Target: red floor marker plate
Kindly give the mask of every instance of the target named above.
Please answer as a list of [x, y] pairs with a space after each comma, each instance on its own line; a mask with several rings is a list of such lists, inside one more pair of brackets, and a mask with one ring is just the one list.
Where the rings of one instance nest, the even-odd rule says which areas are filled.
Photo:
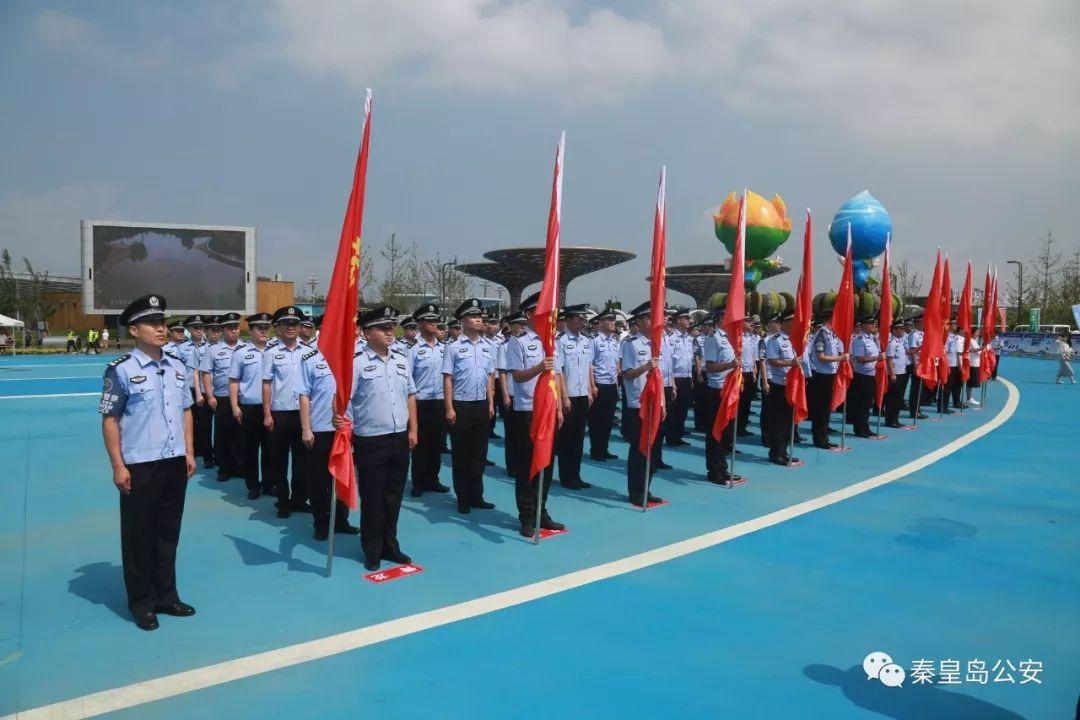
[[909, 431], [912, 431], [917, 430], [917, 426], [913, 425], [906, 425], [899, 429], [901, 429]]
[[800, 459], [792, 463], [790, 463], [785, 467], [790, 468], [797, 468], [801, 467], [806, 463]]
[[420, 566], [412, 564], [400, 565], [384, 571], [380, 571], [369, 573], [363, 576], [366, 580], [376, 584], [379, 584], [422, 572], [424, 569]]
[[867, 438], [866, 439], [877, 441], [885, 440], [888, 439], [888, 435], [884, 435], [878, 434], [879, 435], [874, 435]]
[[739, 485], [747, 482], [749, 478], [741, 476], [737, 479], [731, 481], [731, 486]]
[[842, 452], [846, 452], [851, 450], [851, 446], [839, 446], [828, 449], [830, 452], [834, 452], [838, 453]]
[[567, 529], [559, 530], [553, 530], [541, 528], [539, 532], [539, 539], [545, 539], [554, 536], [567, 533], [568, 531]]
[[942, 422], [944, 418], [934, 416], [936, 417], [932, 417], [928, 418], [929, 423], [930, 422]]
[[648, 502], [648, 508], [652, 508], [661, 506], [669, 504], [669, 500], [664, 500], [660, 502]]

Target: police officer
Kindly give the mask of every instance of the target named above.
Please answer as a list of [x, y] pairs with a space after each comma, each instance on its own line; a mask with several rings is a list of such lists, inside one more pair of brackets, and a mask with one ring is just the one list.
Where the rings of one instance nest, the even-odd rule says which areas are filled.
[[694, 428], [696, 432], [708, 432], [710, 428], [706, 427], [706, 419], [708, 400], [708, 387], [703, 357], [705, 341], [712, 335], [714, 329], [711, 315], [706, 314], [697, 324], [698, 335], [695, 339], [695, 366], [694, 403]]
[[964, 337], [957, 333], [957, 323], [956, 318], [950, 318], [945, 343], [945, 350], [948, 366], [948, 383], [941, 391], [940, 402], [946, 414], [953, 412], [949, 408], [949, 401], [951, 396], [952, 408], [960, 409], [962, 405], [963, 384], [960, 373], [960, 358], [964, 351]]
[[214, 450], [214, 409], [211, 405], [212, 393], [206, 392], [202, 366], [208, 362], [211, 348], [221, 340], [222, 334], [221, 318], [216, 315], [207, 315], [205, 319], [205, 344], [192, 355], [198, 364], [193, 368], [194, 382], [199, 388], [205, 403], [206, 413], [205, 431], [206, 443], [206, 451], [204, 455], [204, 467], [209, 470], [217, 466]]
[[505, 435], [504, 450], [506, 471], [512, 478], [518, 475], [518, 443], [515, 435], [516, 427], [513, 416], [513, 402], [515, 394], [515, 383], [507, 365], [507, 352], [510, 341], [523, 333], [527, 318], [518, 310], [511, 310], [504, 318], [507, 328], [504, 334], [504, 340], [498, 346], [496, 360], [498, 398], [501, 408]]
[[914, 318], [913, 328], [908, 335], [907, 346], [909, 359], [909, 374], [911, 382], [908, 398], [909, 410], [909, 417], [913, 419], [925, 419], [929, 417], [921, 411], [927, 395], [923, 381], [917, 373], [922, 345], [924, 341], [923, 318], [921, 313]]
[[447, 324], [447, 344], [457, 341], [462, 336], [462, 324], [459, 318], [451, 318]]
[[[497, 360], [499, 348], [504, 339], [500, 331], [500, 322], [495, 312], [494, 306], [485, 309], [484, 321], [482, 336], [489, 344], [493, 359]], [[489, 439], [501, 439], [496, 430], [496, 417], [502, 417], [502, 405], [500, 398], [502, 393], [500, 373], [496, 372], [494, 376], [494, 383], [493, 390], [495, 398], [495, 413], [489, 421]], [[489, 460], [485, 463], [490, 466], [496, 464]]]
[[876, 384], [875, 378], [877, 362], [884, 360], [876, 335], [877, 319], [872, 314], [859, 319], [860, 330], [852, 339], [851, 352], [854, 374], [853, 383], [848, 395], [848, 414], [853, 427], [853, 434], [858, 437], [867, 438], [872, 436], [869, 421], [870, 409], [873, 403]]
[[[266, 471], [276, 490], [278, 518], [287, 518], [294, 512], [310, 512], [306, 476], [306, 446], [302, 443], [299, 416], [299, 397], [296, 391], [296, 379], [301, 359], [307, 348], [298, 342], [298, 327], [303, 317], [302, 311], [290, 304], [275, 311], [272, 322], [279, 342], [269, 347], [263, 355], [263, 387], [262, 392], [263, 424], [268, 434], [265, 445], [267, 458]], [[290, 453], [292, 457], [291, 488], [287, 478], [287, 466]]]
[[770, 390], [769, 375], [765, 355], [767, 344], [780, 330], [779, 315], [773, 315], [765, 319], [766, 332], [758, 344], [758, 376], [762, 391], [760, 407], [759, 424], [762, 445], [769, 448], [771, 435], [768, 428], [768, 415], [765, 410]]
[[[335, 432], [332, 420], [332, 409], [337, 383], [324, 357], [317, 348], [304, 353], [296, 380], [296, 391], [299, 396], [299, 414], [301, 426], [301, 440], [308, 449], [306, 457], [310, 500], [313, 516], [314, 538], [321, 541], [328, 538], [330, 525], [330, 500], [332, 479], [328, 468], [329, 458]], [[334, 533], [359, 534], [359, 528], [348, 524], [348, 506], [340, 497], [335, 504]], [[321, 318], [314, 318], [315, 328], [321, 325]], [[347, 408], [346, 416], [352, 418], [351, 408]]]
[[[536, 530], [536, 498], [540, 494], [540, 525], [541, 529], [562, 530], [566, 526], [553, 520], [547, 511], [546, 503], [553, 473], [552, 463], [535, 477], [529, 477], [534, 449], [530, 434], [535, 390], [539, 375], [545, 371], [555, 372], [555, 356], [546, 356], [539, 337], [533, 328], [537, 321], [548, 322], [547, 318], [536, 319], [535, 314], [539, 293], [535, 293], [521, 302], [521, 309], [530, 325], [521, 334], [508, 340], [506, 354], [506, 366], [514, 382], [513, 410], [510, 418], [514, 428], [511, 434], [517, 446], [516, 457], [515, 493], [520, 525], [519, 533], [525, 537], [533, 537]], [[557, 427], [562, 424], [563, 409], [561, 402], [556, 404]], [[537, 488], [536, 482], [542, 482], [541, 488]]]
[[229, 397], [229, 371], [231, 367], [233, 354], [244, 347], [245, 343], [239, 341], [239, 313], [231, 312], [217, 318], [222, 329], [220, 340], [212, 345], [204, 356], [200, 368], [204, 386], [204, 391], [214, 415], [214, 456], [218, 469], [217, 480], [222, 481], [242, 474], [242, 456], [236, 438], [239, 428], [233, 414]]
[[267, 349], [271, 318], [270, 313], [257, 313], [246, 318], [250, 333], [250, 341], [233, 353], [229, 373], [229, 397], [233, 417], [239, 428], [235, 438], [242, 461], [242, 472], [248, 492], [249, 499], [257, 499], [263, 493], [273, 495], [276, 489], [268, 469], [269, 457], [266, 447], [266, 429], [263, 423], [263, 368], [264, 356]]
[[566, 330], [556, 338], [555, 360], [558, 373], [559, 395], [563, 411], [563, 422], [558, 434], [557, 451], [561, 486], [571, 490], [581, 490], [592, 486], [581, 478], [581, 464], [586, 426], [589, 408], [596, 394], [592, 365], [593, 351], [592, 340], [584, 334], [585, 317], [589, 310], [587, 304], [570, 305], [564, 309], [566, 320]]
[[721, 306], [715, 310], [716, 320], [713, 332], [704, 343], [703, 358], [707, 384], [705, 411], [706, 435], [705, 445], [707, 478], [709, 482], [730, 488], [741, 476], [729, 473], [726, 457], [734, 448], [736, 418], [731, 420], [724, 429], [719, 440], [714, 436], [712, 429], [720, 406], [720, 394], [728, 374], [741, 371], [741, 359], [737, 358], [721, 321], [725, 308]]
[[[650, 504], [664, 501], [650, 492], [645, 497], [646, 467], [648, 463], [650, 479], [655, 472], [663, 434], [663, 419], [666, 414], [666, 401], [660, 404], [661, 421], [655, 441], [650, 451], [650, 463], [639, 447], [642, 428], [640, 416], [640, 399], [652, 368], [660, 368], [662, 360], [659, 356], [654, 357], [651, 340], [644, 329], [651, 327], [651, 303], [647, 301], [631, 311], [631, 318], [637, 322], [638, 332], [628, 337], [622, 344], [620, 358], [625, 395], [622, 416], [622, 433], [629, 446], [627, 461], [627, 484], [629, 500], [635, 506], [642, 507], [647, 500]], [[656, 312], [664, 312], [663, 308], [657, 308]]]
[[907, 367], [907, 357], [905, 345], [905, 321], [901, 318], [897, 318], [891, 325], [891, 336], [885, 353], [889, 380], [889, 384], [885, 400], [885, 422], [888, 427], [897, 428], [903, 427], [899, 422], [899, 414], [902, 408], [904, 392], [908, 378]]
[[849, 356], [844, 351], [842, 342], [829, 323], [833, 308], [824, 308], [819, 313], [818, 319], [821, 323], [819, 329], [812, 335], [808, 344], [811, 350], [810, 363], [812, 373], [807, 382], [807, 398], [808, 412], [811, 422], [813, 446], [822, 449], [830, 449], [837, 446], [829, 440], [829, 422], [832, 410], [832, 393], [839, 362], [848, 360]]
[[481, 337], [484, 310], [478, 298], [472, 298], [463, 302], [455, 311], [455, 317], [462, 328], [462, 335], [446, 346], [442, 370], [444, 386], [444, 409], [451, 437], [453, 482], [459, 513], [466, 514], [472, 509], [494, 509], [494, 505], [483, 498], [483, 478], [488, 446], [489, 422], [494, 412], [493, 378], [494, 372], [494, 357], [489, 343]]
[[205, 339], [205, 327], [204, 316], [197, 314], [187, 317], [184, 321], [184, 326], [190, 335], [190, 339], [182, 343], [177, 349], [177, 353], [184, 362], [187, 369], [188, 382], [193, 401], [192, 409], [195, 455], [203, 458], [204, 466], [208, 469], [214, 466], [210, 439], [211, 415], [209, 406], [204, 395], [199, 369], [203, 356], [210, 346]]
[[[416, 446], [418, 433], [414, 382], [405, 356], [390, 350], [397, 322], [396, 309], [387, 305], [380, 305], [360, 314], [358, 319], [367, 340], [366, 348], [354, 357], [352, 411], [354, 455], [360, 502], [360, 532], [365, 569], [376, 571], [384, 559], [397, 564], [408, 564], [412, 559], [401, 550], [397, 536], [398, 519], [408, 470], [410, 450]], [[346, 419], [340, 414], [334, 416], [332, 421], [335, 428], [342, 426]]]
[[[178, 317], [167, 321], [168, 336], [168, 340], [162, 348], [163, 352], [168, 352], [175, 355], [179, 353], [179, 348], [186, 340], [184, 320]], [[89, 352], [90, 348], [88, 343], [87, 352]]]
[[743, 376], [743, 381], [739, 403], [738, 425], [736, 433], [739, 437], [746, 437], [751, 435], [748, 428], [752, 402], [757, 398], [758, 368], [758, 359], [763, 349], [761, 345], [762, 339], [760, 332], [760, 317], [754, 314], [749, 319], [746, 327], [743, 332], [740, 370]]
[[673, 447], [690, 445], [683, 437], [686, 433], [685, 424], [693, 396], [694, 345], [690, 331], [690, 310], [684, 306], [673, 310], [673, 328], [668, 337], [672, 354], [673, 398], [668, 407], [668, 417], [665, 423], [666, 444]]
[[436, 303], [430, 302], [420, 305], [410, 318], [417, 324], [420, 333], [419, 340], [412, 345], [405, 354], [410, 359], [411, 371], [416, 391], [416, 406], [418, 426], [418, 441], [412, 452], [412, 497], [420, 497], [425, 491], [441, 493], [449, 492], [449, 488], [438, 480], [441, 463], [441, 450], [446, 440], [446, 422], [442, 371], [445, 345], [437, 339], [436, 331], [440, 308]]
[[766, 345], [765, 351], [767, 372], [769, 376], [770, 392], [764, 401], [763, 413], [767, 414], [767, 420], [769, 443], [769, 459], [772, 463], [785, 466], [798, 462], [798, 458], [789, 456], [788, 448], [792, 430], [792, 408], [786, 397], [786, 378], [789, 369], [800, 362], [791, 343], [789, 335], [793, 313], [785, 312], [775, 315], [771, 320], [780, 322], [781, 330], [770, 338]]
[[410, 315], [404, 317], [400, 320], [403, 333], [401, 337], [395, 340], [391, 348], [400, 354], [408, 356], [410, 348], [417, 344], [418, 324], [416, 318]]
[[162, 351], [166, 343], [165, 298], [155, 294], [136, 299], [121, 312], [119, 324], [127, 327], [136, 348], [112, 361], [105, 369], [100, 407], [104, 441], [113, 471], [113, 481], [120, 493], [121, 544], [123, 571], [129, 608], [139, 628], [147, 631], [158, 628], [158, 613], [182, 617], [194, 615], [196, 609], [180, 600], [176, 587], [175, 564], [187, 483], [196, 468], [193, 443], [192, 399], [188, 389], [185, 365], [178, 356]]
[[298, 329], [298, 341], [302, 344], [313, 349], [316, 347], [316, 339], [317, 323], [316, 318], [303, 312]]
[[610, 436], [614, 423], [615, 412], [619, 399], [618, 383], [620, 372], [620, 341], [615, 326], [616, 315], [614, 307], [609, 304], [596, 317], [597, 334], [592, 341], [593, 352], [592, 363], [594, 381], [596, 388], [596, 396], [590, 408], [588, 422], [590, 442], [590, 459], [602, 462], [618, 458], [609, 449]]

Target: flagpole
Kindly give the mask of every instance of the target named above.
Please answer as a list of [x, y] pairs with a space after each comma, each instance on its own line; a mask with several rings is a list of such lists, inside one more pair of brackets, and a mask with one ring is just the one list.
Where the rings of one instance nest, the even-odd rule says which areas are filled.
[[[791, 429], [789, 441], [789, 452], [788, 454], [789, 458], [788, 467], [792, 466], [791, 457], [793, 457], [794, 451], [794, 443], [795, 429], [794, 416], [791, 425]], [[794, 414], [794, 407], [792, 407], [792, 411]]]
[[[737, 439], [738, 435], [737, 428], [737, 418], [735, 418], [736, 428], [733, 429], [732, 436], [732, 440], [731, 463], [729, 473], [729, 479], [727, 485], [728, 488], [733, 488], [735, 484], [736, 470]], [[741, 372], [741, 366], [735, 365], [739, 372]], [[762, 414], [764, 414], [764, 403], [762, 403]], [[740, 387], [740, 396], [742, 389]], [[731, 371], [736, 371], [736, 368]], [[728, 430], [725, 427], [725, 432]]]
[[332, 569], [334, 550], [334, 540], [336, 520], [336, 480], [331, 474], [330, 479], [330, 505], [328, 525], [329, 529], [328, 540], [326, 572], [328, 579], [332, 574]]
[[[939, 412], [939, 421], [943, 419], [943, 414], [944, 406], [943, 408], [944, 394], [943, 388], [940, 384], [936, 386], [937, 388], [937, 404]], [[935, 376], [939, 378], [940, 376], [940, 358], [934, 358], [935, 368]]]
[[[543, 498], [543, 480], [547, 467], [540, 469], [536, 477], [537, 489], [536, 508], [533, 541], [534, 545], [538, 545], [540, 537], [540, 528], [542, 512]], [[555, 459], [551, 457], [551, 463]]]
[[[642, 513], [646, 512], [648, 507], [649, 501], [648, 502], [650, 487], [651, 459], [653, 443], [650, 443], [646, 456], [644, 486], [644, 490], [642, 506]], [[649, 404], [648, 424], [646, 428], [646, 432], [652, 428], [655, 410], [653, 402]], [[659, 438], [659, 429], [657, 433], [657, 438]]]
[[912, 417], [912, 427], [917, 427], [917, 422], [919, 414], [921, 414], [921, 397], [923, 389], [921, 377], [918, 374], [918, 365], [914, 363], [913, 368], [915, 371], [915, 381], [918, 385], [915, 395], [915, 402], [914, 413]]

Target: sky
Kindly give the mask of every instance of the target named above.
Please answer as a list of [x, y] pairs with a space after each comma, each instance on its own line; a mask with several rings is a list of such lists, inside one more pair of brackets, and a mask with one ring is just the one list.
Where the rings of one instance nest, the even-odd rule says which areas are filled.
[[[867, 188], [887, 207], [894, 223], [893, 256], [928, 274], [939, 246], [957, 263], [972, 259], [978, 288], [987, 263], [1033, 259], [1039, 240], [1051, 227], [1066, 257], [1080, 246], [1071, 224], [1080, 184], [1080, 4], [1067, 0], [956, 2], [937, 0], [768, 0], [634, 0], [612, 3], [565, 0], [266, 0], [262, 2], [0, 2], [0, 246], [54, 274], [79, 274], [79, 221], [84, 218], [252, 226], [258, 231], [258, 272], [303, 282], [314, 273], [326, 290], [360, 138], [364, 89], [373, 88], [375, 104], [364, 229], [364, 244], [377, 249], [391, 233], [431, 255], [477, 262], [488, 249], [544, 244], [554, 150], [561, 130], [567, 132], [562, 244], [619, 248], [637, 253], [636, 260], [574, 281], [567, 301], [601, 304], [614, 294], [627, 306], [646, 299], [652, 220], [660, 165], [667, 165], [668, 264], [719, 262], [729, 256], [713, 233], [712, 214], [728, 192], [747, 187], [767, 197], [780, 193], [793, 216], [793, 235], [778, 253], [787, 265], [799, 266], [805, 210], [815, 217], [815, 290], [835, 286], [841, 269], [824, 231], [844, 200]], [[761, 290], [794, 290], [796, 272], [763, 282]]]

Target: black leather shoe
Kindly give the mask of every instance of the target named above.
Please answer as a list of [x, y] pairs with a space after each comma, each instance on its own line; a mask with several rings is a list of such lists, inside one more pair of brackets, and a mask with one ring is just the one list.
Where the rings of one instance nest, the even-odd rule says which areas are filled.
[[752, 435], [752, 433], [746, 430], [740, 430], [735, 434], [739, 437], [748, 437]]
[[216, 478], [218, 482], [225, 482], [230, 479], [230, 475], [227, 473], [219, 470]]
[[871, 433], [862, 433], [856, 432], [853, 436], [865, 439], [873, 437]]
[[365, 558], [364, 565], [365, 569], [372, 572], [378, 570], [380, 567], [380, 561], [377, 559], [369, 559]]
[[895, 428], [900, 428], [904, 427], [902, 424], [898, 423], [887, 423], [886, 427]]
[[606, 458], [610, 460], [613, 459], [618, 459], [618, 455], [609, 452], [606, 454]]
[[812, 445], [817, 448], [822, 449], [828, 450], [832, 448], [834, 444], [830, 442], [824, 443], [820, 443], [816, 442]]
[[424, 494], [424, 489], [413, 484], [410, 494], [410, 496], [415, 498], [420, 497]]
[[591, 487], [591, 484], [585, 482], [580, 480], [575, 481], [560, 481], [560, 484], [565, 488], [569, 490], [582, 490]]
[[314, 530], [313, 536], [315, 540], [320, 541], [324, 541], [328, 539], [329, 533], [328, 528], [318, 527]]
[[447, 493], [451, 490], [449, 487], [438, 482], [437, 482], [431, 487], [425, 489], [438, 493]]
[[475, 509], [479, 509], [488, 510], [495, 509], [495, 504], [486, 501], [481, 498], [480, 500], [474, 501], [471, 503], [471, 507]]
[[263, 485], [261, 489], [261, 494], [265, 496], [272, 497], [276, 497], [276, 491], [274, 487], [266, 485]]
[[163, 614], [176, 617], [189, 617], [196, 614], [195, 608], [188, 604], [181, 602], [177, 602], [169, 605], [159, 606], [155, 609], [158, 614]]
[[524, 537], [529, 538], [534, 537], [535, 533], [535, 526], [532, 524], [523, 522], [519, 530], [519, 534]]
[[444, 446], [441, 450], [441, 454], [451, 454], [452, 450], [448, 447]]
[[651, 503], [663, 503], [664, 501], [663, 499], [650, 493], [648, 495], [648, 501]]
[[642, 507], [643, 503], [641, 496], [630, 496], [629, 500], [631, 505], [638, 507]]
[[278, 518], [288, 518], [292, 515], [291, 510], [286, 507], [278, 507], [276, 514]]
[[655, 464], [656, 470], [668, 470], [674, 467], [662, 461]]
[[337, 534], [358, 535], [361, 529], [346, 522], [335, 524], [334, 531]]
[[544, 514], [541, 519], [540, 526], [543, 529], [558, 531], [565, 530], [565, 525], [555, 521], [548, 515]]
[[471, 509], [469, 504], [467, 502], [463, 502], [459, 501], [457, 504], [457, 509], [460, 514], [469, 514]]
[[915, 416], [918, 419], [928, 419], [929, 416], [924, 413], [920, 412]]
[[688, 446], [692, 444], [682, 439], [678, 439], [680, 440], [666, 442], [669, 447], [675, 447]]
[[485, 466], [490, 467], [496, 466], [495, 465], [495, 463], [489, 459], [485, 459]]
[[491, 431], [489, 434], [489, 439], [501, 439], [501, 436], [496, 433], [497, 432]]
[[155, 613], [151, 611], [146, 611], [145, 613], [135, 616], [135, 623], [138, 628], [145, 631], [152, 631], [158, 629], [159, 625], [157, 617]]
[[805, 440], [804, 436], [800, 435], [801, 434], [796, 434], [794, 437], [794, 441], [798, 443], [804, 442]]
[[601, 462], [606, 462], [607, 459], [610, 459], [605, 455], [595, 455], [590, 453], [589, 458], [594, 461]]
[[729, 474], [725, 473], [717, 473], [707, 478], [710, 483], [720, 485], [726, 485], [731, 482], [731, 478]]
[[411, 558], [399, 550], [397, 551], [383, 551], [382, 559], [398, 564], [404, 565], [411, 563]]
[[248, 489], [247, 497], [252, 500], [258, 499], [261, 495], [261, 490], [258, 488]]
[[768, 459], [770, 463], [782, 466], [786, 466], [788, 464], [783, 456], [776, 456], [770, 455]]
[[310, 514], [313, 512], [311, 506], [306, 502], [301, 503], [297, 504], [294, 503], [291, 508], [293, 512]]

